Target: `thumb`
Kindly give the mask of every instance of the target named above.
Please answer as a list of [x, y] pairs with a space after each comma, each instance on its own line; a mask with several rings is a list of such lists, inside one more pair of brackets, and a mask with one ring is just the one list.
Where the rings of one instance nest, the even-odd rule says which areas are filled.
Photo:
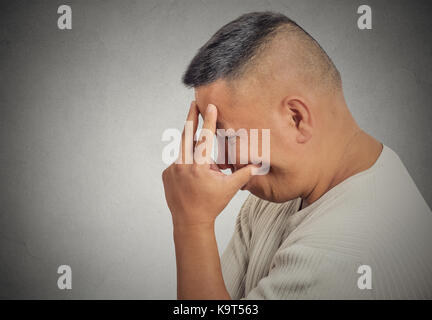
[[229, 176], [230, 183], [236, 191], [243, 187], [248, 181], [252, 178], [254, 170], [256, 166], [252, 164], [239, 169]]

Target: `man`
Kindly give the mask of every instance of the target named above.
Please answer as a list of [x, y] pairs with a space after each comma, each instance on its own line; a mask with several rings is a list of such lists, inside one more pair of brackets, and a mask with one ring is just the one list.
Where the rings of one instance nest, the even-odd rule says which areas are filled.
[[[163, 172], [166, 199], [173, 218], [179, 299], [340, 299], [375, 298], [379, 299], [432, 298], [432, 254], [430, 249], [432, 226], [431, 212], [399, 158], [395, 153], [359, 128], [349, 111], [344, 98], [340, 75], [330, 59], [316, 41], [293, 21], [281, 14], [261, 12], [244, 15], [224, 26], [201, 48], [190, 64], [183, 78], [185, 85], [195, 88], [195, 100], [191, 105], [188, 117], [196, 130], [199, 113], [204, 117], [203, 128], [214, 133], [216, 129], [271, 129], [270, 170], [266, 175], [253, 175], [254, 158], [245, 163], [217, 165], [211, 160], [209, 151], [202, 153], [207, 161], [203, 164], [178, 161]], [[220, 260], [214, 233], [214, 220], [240, 188], [251, 192], [238, 215], [234, 234]], [[181, 160], [194, 155], [183, 134]], [[221, 169], [232, 168], [232, 175], [225, 175]], [[202, 146], [206, 139], [200, 139], [194, 147]]]

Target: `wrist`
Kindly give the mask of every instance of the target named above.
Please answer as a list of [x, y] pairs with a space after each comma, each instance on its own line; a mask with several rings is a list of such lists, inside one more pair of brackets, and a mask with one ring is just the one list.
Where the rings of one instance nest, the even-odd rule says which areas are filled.
[[214, 218], [204, 218], [206, 219], [200, 218], [202, 219], [196, 218], [202, 216], [201, 214], [197, 214], [191, 215], [184, 214], [182, 215], [173, 215], [172, 218], [173, 228], [178, 230], [187, 229], [195, 230], [202, 229], [209, 229], [214, 228], [215, 220]]
[[214, 234], [214, 221], [209, 221], [211, 222], [189, 223], [174, 223], [173, 226], [173, 233], [175, 238], [178, 237], [200, 237], [211, 234]]

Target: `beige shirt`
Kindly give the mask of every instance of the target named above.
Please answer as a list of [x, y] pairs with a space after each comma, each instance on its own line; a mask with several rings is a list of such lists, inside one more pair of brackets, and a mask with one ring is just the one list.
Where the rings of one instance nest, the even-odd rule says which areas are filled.
[[417, 299], [432, 298], [432, 213], [398, 156], [389, 148], [384, 146], [382, 153], [372, 167], [347, 179], [327, 192], [319, 199], [300, 211], [301, 198], [283, 203], [272, 203], [250, 195], [243, 205], [237, 218], [234, 234], [221, 258], [223, 274], [228, 291], [233, 299]]

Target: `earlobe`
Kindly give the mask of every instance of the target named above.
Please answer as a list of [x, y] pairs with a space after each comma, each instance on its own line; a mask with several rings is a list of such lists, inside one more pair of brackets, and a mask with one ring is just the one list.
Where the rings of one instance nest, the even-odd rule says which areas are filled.
[[304, 130], [304, 128], [303, 128], [299, 130], [300, 132], [300, 133], [297, 137], [297, 142], [301, 144], [303, 144], [310, 140], [311, 136], [312, 136], [310, 132], [311, 131]]

